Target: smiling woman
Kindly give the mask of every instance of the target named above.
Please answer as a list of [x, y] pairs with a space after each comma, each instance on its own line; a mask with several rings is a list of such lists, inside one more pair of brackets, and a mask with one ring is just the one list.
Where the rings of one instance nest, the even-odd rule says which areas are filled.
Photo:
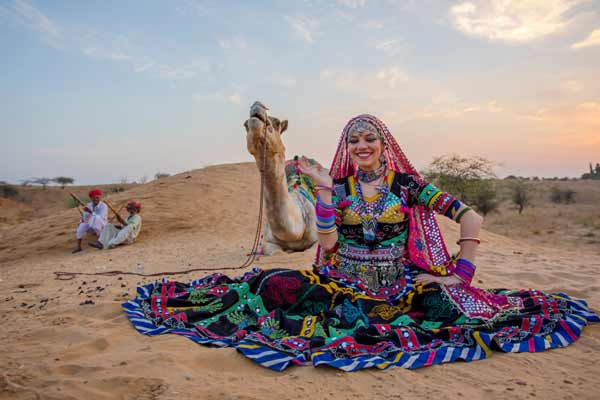
[[[370, 115], [359, 115], [348, 122], [343, 130], [330, 172], [305, 156], [297, 162], [301, 175], [313, 180], [316, 198], [315, 214], [319, 245], [313, 270], [284, 269], [254, 270], [236, 278], [215, 274], [189, 283], [163, 282], [138, 288], [139, 297], [122, 305], [140, 333], [151, 335], [170, 332], [185, 336], [199, 343], [235, 347], [247, 357], [268, 368], [280, 371], [291, 365], [327, 365], [349, 371], [373, 367], [383, 369], [393, 366], [415, 368], [459, 360], [472, 361], [486, 358], [495, 350], [506, 352], [537, 352], [568, 345], [580, 336], [583, 326], [600, 320], [583, 302], [561, 293], [549, 294], [534, 290], [479, 289], [470, 285], [476, 270], [475, 259], [481, 217], [450, 194], [442, 192], [424, 180], [409, 162], [383, 122]], [[444, 215], [460, 224], [460, 258], [450, 258], [433, 213]]]

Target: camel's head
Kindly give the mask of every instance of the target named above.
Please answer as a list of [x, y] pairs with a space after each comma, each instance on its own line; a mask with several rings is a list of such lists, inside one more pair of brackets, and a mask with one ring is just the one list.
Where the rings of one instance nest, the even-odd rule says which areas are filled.
[[288, 124], [288, 120], [283, 120], [267, 115], [267, 108], [257, 100], [250, 108], [250, 118], [243, 123], [247, 133], [247, 146], [248, 150], [253, 156], [258, 157], [262, 156], [263, 147], [266, 141], [266, 150], [267, 156], [272, 156], [285, 153], [285, 148], [281, 139], [281, 135], [287, 128]]

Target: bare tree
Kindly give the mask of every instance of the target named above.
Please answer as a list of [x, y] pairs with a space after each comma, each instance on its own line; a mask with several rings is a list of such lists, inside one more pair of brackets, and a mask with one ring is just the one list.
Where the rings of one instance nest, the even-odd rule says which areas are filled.
[[29, 181], [31, 181], [31, 183], [43, 185], [42, 186], [44, 190], [47, 188], [48, 183], [49, 183], [53, 181], [51, 178], [43, 177], [41, 178], [33, 178]]
[[61, 188], [64, 189], [66, 185], [73, 184], [75, 180], [74, 178], [61, 176], [53, 179], [51, 180], [61, 185]]
[[[425, 172], [425, 176], [429, 181], [434, 182], [442, 189], [455, 195], [462, 201], [466, 201], [477, 191], [477, 187], [481, 185], [482, 180], [496, 177], [493, 169], [496, 163], [483, 157], [465, 157], [455, 154], [452, 154], [435, 157]], [[486, 190], [490, 188], [486, 187]]]

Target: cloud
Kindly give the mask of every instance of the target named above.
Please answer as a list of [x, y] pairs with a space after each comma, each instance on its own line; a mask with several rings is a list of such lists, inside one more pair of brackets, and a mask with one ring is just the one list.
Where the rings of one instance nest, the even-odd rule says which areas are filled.
[[236, 49], [242, 50], [247, 48], [248, 44], [245, 38], [241, 36], [236, 36], [230, 39], [220, 39], [219, 38], [218, 43], [221, 48], [225, 50]]
[[431, 99], [431, 102], [414, 115], [415, 118], [440, 118], [444, 119], [457, 118], [469, 113], [479, 112], [496, 113], [503, 112], [504, 110], [495, 99], [485, 102], [469, 102], [459, 97], [452, 92], [447, 91], [438, 94]]
[[227, 94], [221, 91], [210, 93], [197, 93], [192, 96], [194, 100], [199, 102], [222, 103], [228, 103], [236, 105], [240, 105], [243, 101], [243, 97], [239, 93], [235, 92], [230, 94]]
[[291, 88], [296, 86], [297, 82], [295, 78], [291, 77], [287, 76], [289, 77], [283, 77], [279, 79], [276, 80], [276, 83], [281, 86], [287, 88]]
[[371, 20], [368, 20], [359, 26], [369, 29], [383, 29], [387, 23], [383, 20], [369, 19]]
[[233, 94], [227, 97], [227, 99], [230, 103], [235, 104], [241, 104], [242, 100], [242, 98], [240, 94], [236, 93]]
[[99, 48], [95, 47], [88, 47], [83, 50], [83, 53], [88, 56], [94, 58], [102, 58], [117, 61], [131, 60], [131, 56], [128, 55], [121, 52], [115, 51], [108, 49]]
[[337, 3], [340, 5], [355, 9], [364, 7], [368, 1], [364, 0], [337, 0]]
[[154, 67], [156, 64], [155, 62], [150, 60], [145, 60], [147, 61], [135, 61], [134, 66], [134, 71], [140, 73], [148, 70]]
[[600, 29], [595, 29], [589, 34], [587, 38], [579, 42], [575, 43], [570, 47], [573, 49], [580, 49], [595, 46], [599, 46], [600, 44]]
[[285, 19], [288, 23], [297, 37], [306, 42], [311, 44], [314, 43], [314, 39], [316, 28], [316, 23], [305, 18], [299, 16], [295, 17], [289, 16], [285, 16]]
[[43, 41], [49, 46], [57, 48], [62, 48], [63, 35], [60, 26], [52, 20], [29, 2], [25, 0], [15, 0], [12, 7], [0, 7], [1, 13], [9, 17], [17, 24], [31, 30], [38, 32], [41, 36]]
[[462, 2], [451, 7], [449, 13], [456, 28], [467, 35], [482, 37], [492, 41], [500, 41], [508, 43], [524, 43], [561, 31], [570, 21], [568, 16], [576, 6], [590, 0], [472, 0]]
[[581, 82], [577, 80], [566, 80], [561, 83], [561, 88], [562, 88], [564, 92], [571, 93], [573, 94], [581, 92], [583, 90], [583, 86]]
[[200, 72], [204, 73], [208, 73], [211, 69], [210, 65], [207, 61], [201, 60], [195, 60], [190, 63], [182, 65], [175, 66], [171, 65], [160, 65], [158, 68], [158, 76], [163, 79], [174, 80], [184, 80], [193, 78], [197, 76]]
[[375, 44], [375, 49], [381, 51], [385, 53], [389, 56], [394, 56], [400, 53], [402, 46], [400, 40], [396, 39], [389, 39], [391, 40], [386, 40], [382, 42]]
[[172, 2], [176, 4], [175, 5], [175, 10], [179, 15], [188, 16], [192, 15], [200, 17], [207, 17], [215, 14], [216, 12], [215, 5], [217, 4], [215, 2], [206, 0], [179, 0]]
[[400, 83], [407, 82], [408, 78], [407, 74], [403, 71], [401, 67], [397, 66], [390, 66], [392, 67], [382, 68], [377, 72], [376, 77], [379, 80], [386, 82], [390, 89], [395, 89]]
[[358, 75], [353, 71], [334, 70], [326, 68], [320, 71], [320, 80], [325, 81], [332, 82], [338, 89], [347, 90], [351, 90], [360, 87]]

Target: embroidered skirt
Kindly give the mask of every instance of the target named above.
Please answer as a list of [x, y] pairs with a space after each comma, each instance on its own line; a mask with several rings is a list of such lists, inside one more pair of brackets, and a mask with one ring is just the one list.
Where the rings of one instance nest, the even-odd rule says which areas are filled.
[[236, 278], [215, 274], [187, 283], [164, 281], [138, 288], [138, 297], [123, 304], [127, 316], [140, 333], [151, 335], [170, 333], [180, 335], [202, 344], [235, 348], [250, 359], [268, 368], [280, 371], [291, 365], [327, 365], [347, 371], [373, 367], [384, 369], [394, 366], [416, 368], [460, 360], [469, 361], [488, 358], [494, 350], [505, 352], [537, 352], [569, 345], [579, 337], [585, 324], [600, 321], [584, 302], [560, 293], [548, 294], [533, 290], [483, 290], [464, 285], [451, 287], [413, 285], [412, 278], [415, 272], [409, 268], [390, 286], [368, 291], [359, 280], [352, 280], [337, 271], [324, 269], [319, 271], [278, 269], [264, 271], [257, 269]]

